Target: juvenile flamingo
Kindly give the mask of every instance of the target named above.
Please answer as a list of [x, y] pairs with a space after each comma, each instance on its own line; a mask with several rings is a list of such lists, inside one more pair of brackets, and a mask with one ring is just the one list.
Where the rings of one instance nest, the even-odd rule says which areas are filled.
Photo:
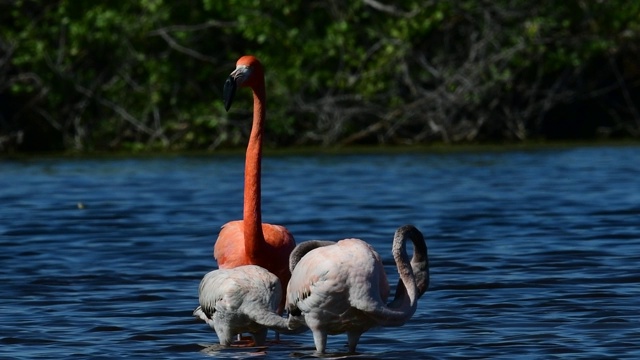
[[[214, 247], [214, 257], [217, 261], [220, 269], [228, 269], [244, 265], [259, 265], [277, 276], [285, 289], [290, 278], [289, 261], [289, 256], [295, 245], [295, 240], [288, 230], [284, 226], [262, 223], [261, 216], [261, 173], [262, 141], [266, 110], [266, 95], [264, 77], [264, 68], [258, 59], [253, 56], [243, 56], [236, 62], [236, 68], [230, 75], [225, 83], [223, 94], [225, 108], [228, 112], [235, 95], [236, 87], [247, 87], [252, 88], [254, 103], [252, 128], [246, 152], [244, 188], [244, 201], [243, 220], [232, 221], [223, 225]], [[284, 305], [284, 295], [277, 311], [282, 312]]]
[[276, 313], [278, 307], [281, 302], [282, 288], [279, 279], [273, 274], [261, 267], [254, 265], [247, 265], [229, 269], [219, 269], [207, 273], [202, 280], [199, 287], [199, 306], [194, 310], [193, 315], [203, 320], [216, 332], [220, 344], [226, 346], [231, 345], [235, 334], [246, 332], [251, 334], [256, 346], [264, 345], [268, 328], [284, 333], [295, 333], [301, 331], [292, 331], [287, 320]]
[[[303, 242], [292, 252], [291, 261], [292, 273], [286, 297], [286, 307], [289, 312], [289, 324], [304, 323], [311, 329], [317, 353], [324, 353], [328, 334], [347, 333], [349, 352], [354, 353], [360, 336], [369, 329], [376, 326], [401, 326], [411, 318], [417, 307], [417, 301], [427, 289], [429, 284], [429, 269], [427, 247], [422, 234], [413, 225], [405, 225], [396, 230], [393, 241], [392, 250], [400, 278], [394, 299], [390, 304], [386, 304], [389, 293], [389, 285], [380, 256], [369, 244], [359, 239], [345, 239], [332, 244], [328, 242]], [[407, 236], [413, 243], [413, 256], [410, 262], [406, 250], [406, 240]]]

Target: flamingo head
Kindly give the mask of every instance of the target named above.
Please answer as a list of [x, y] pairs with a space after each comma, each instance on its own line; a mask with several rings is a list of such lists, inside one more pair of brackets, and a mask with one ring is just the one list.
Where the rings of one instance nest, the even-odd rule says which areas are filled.
[[237, 87], [252, 87], [255, 91], [255, 86], [262, 84], [264, 84], [264, 72], [263, 67], [259, 60], [255, 57], [250, 55], [243, 56], [237, 61], [235, 70], [231, 73], [225, 82], [223, 90], [223, 97], [225, 108], [228, 111], [233, 101]]

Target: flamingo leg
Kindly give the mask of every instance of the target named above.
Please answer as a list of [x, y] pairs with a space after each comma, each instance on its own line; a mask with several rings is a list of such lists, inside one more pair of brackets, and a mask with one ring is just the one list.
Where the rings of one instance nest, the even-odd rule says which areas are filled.
[[224, 346], [229, 346], [232, 344], [233, 340], [233, 334], [229, 332], [227, 328], [224, 326], [217, 326], [215, 329], [217, 335], [219, 339], [219, 343]]
[[252, 334], [256, 345], [260, 346], [265, 344], [268, 330], [265, 328]]
[[313, 332], [314, 343], [317, 351], [319, 353], [325, 353], [327, 339], [327, 335], [326, 331], [317, 329], [315, 329], [311, 332]]
[[358, 332], [351, 331], [347, 332], [348, 342], [348, 348], [350, 353], [355, 353], [357, 345], [362, 334], [362, 332]]

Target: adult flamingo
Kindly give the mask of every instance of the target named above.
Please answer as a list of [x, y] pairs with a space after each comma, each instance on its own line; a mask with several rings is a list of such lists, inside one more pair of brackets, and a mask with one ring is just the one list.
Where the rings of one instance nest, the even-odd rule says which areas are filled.
[[[349, 352], [354, 353], [360, 336], [369, 329], [376, 326], [401, 326], [411, 318], [417, 307], [417, 301], [427, 289], [429, 284], [429, 269], [427, 248], [422, 233], [412, 225], [406, 225], [397, 229], [394, 236], [392, 250], [400, 278], [394, 300], [387, 306], [386, 301], [389, 294], [389, 285], [380, 256], [369, 244], [359, 239], [345, 239], [332, 244], [325, 242], [302, 243], [293, 252], [291, 258], [292, 275], [288, 288], [286, 304], [290, 324], [304, 323], [312, 330], [315, 346], [318, 353], [325, 353], [327, 334], [347, 333]], [[407, 236], [413, 243], [413, 256], [410, 262], [406, 250], [406, 240]]]
[[278, 307], [283, 297], [281, 283], [277, 277], [260, 266], [252, 265], [246, 265], [230, 269], [219, 269], [207, 273], [202, 280], [199, 287], [199, 306], [194, 310], [193, 315], [205, 321], [216, 333], [221, 345], [228, 346], [232, 345], [234, 334], [249, 332], [252, 336], [256, 346], [264, 345], [268, 328], [281, 333], [300, 333], [289, 328], [289, 321], [276, 313]]
[[[290, 253], [295, 248], [295, 240], [288, 230], [282, 226], [262, 223], [261, 216], [261, 172], [262, 140], [266, 111], [266, 95], [264, 77], [264, 68], [258, 59], [253, 56], [243, 56], [236, 62], [236, 68], [230, 75], [225, 83], [223, 94], [225, 108], [228, 112], [235, 95], [236, 87], [247, 87], [252, 88], [254, 103], [252, 128], [246, 152], [244, 190], [244, 201], [243, 220], [229, 222], [223, 226], [215, 243], [214, 250], [214, 257], [217, 261], [220, 269], [227, 269], [249, 264], [258, 265], [268, 270], [279, 278], [285, 290], [291, 275], [288, 266]], [[281, 314], [284, 304], [284, 295], [278, 310]]]

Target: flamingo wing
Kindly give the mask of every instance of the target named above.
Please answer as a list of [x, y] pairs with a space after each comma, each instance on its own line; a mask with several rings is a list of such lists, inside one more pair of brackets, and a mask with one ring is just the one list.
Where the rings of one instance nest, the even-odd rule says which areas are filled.
[[244, 242], [244, 228], [242, 220], [238, 220], [229, 222], [223, 225], [214, 246], [214, 257], [218, 263], [218, 267], [221, 269], [228, 269], [244, 265], [250, 265], [250, 264], [245, 253]]

